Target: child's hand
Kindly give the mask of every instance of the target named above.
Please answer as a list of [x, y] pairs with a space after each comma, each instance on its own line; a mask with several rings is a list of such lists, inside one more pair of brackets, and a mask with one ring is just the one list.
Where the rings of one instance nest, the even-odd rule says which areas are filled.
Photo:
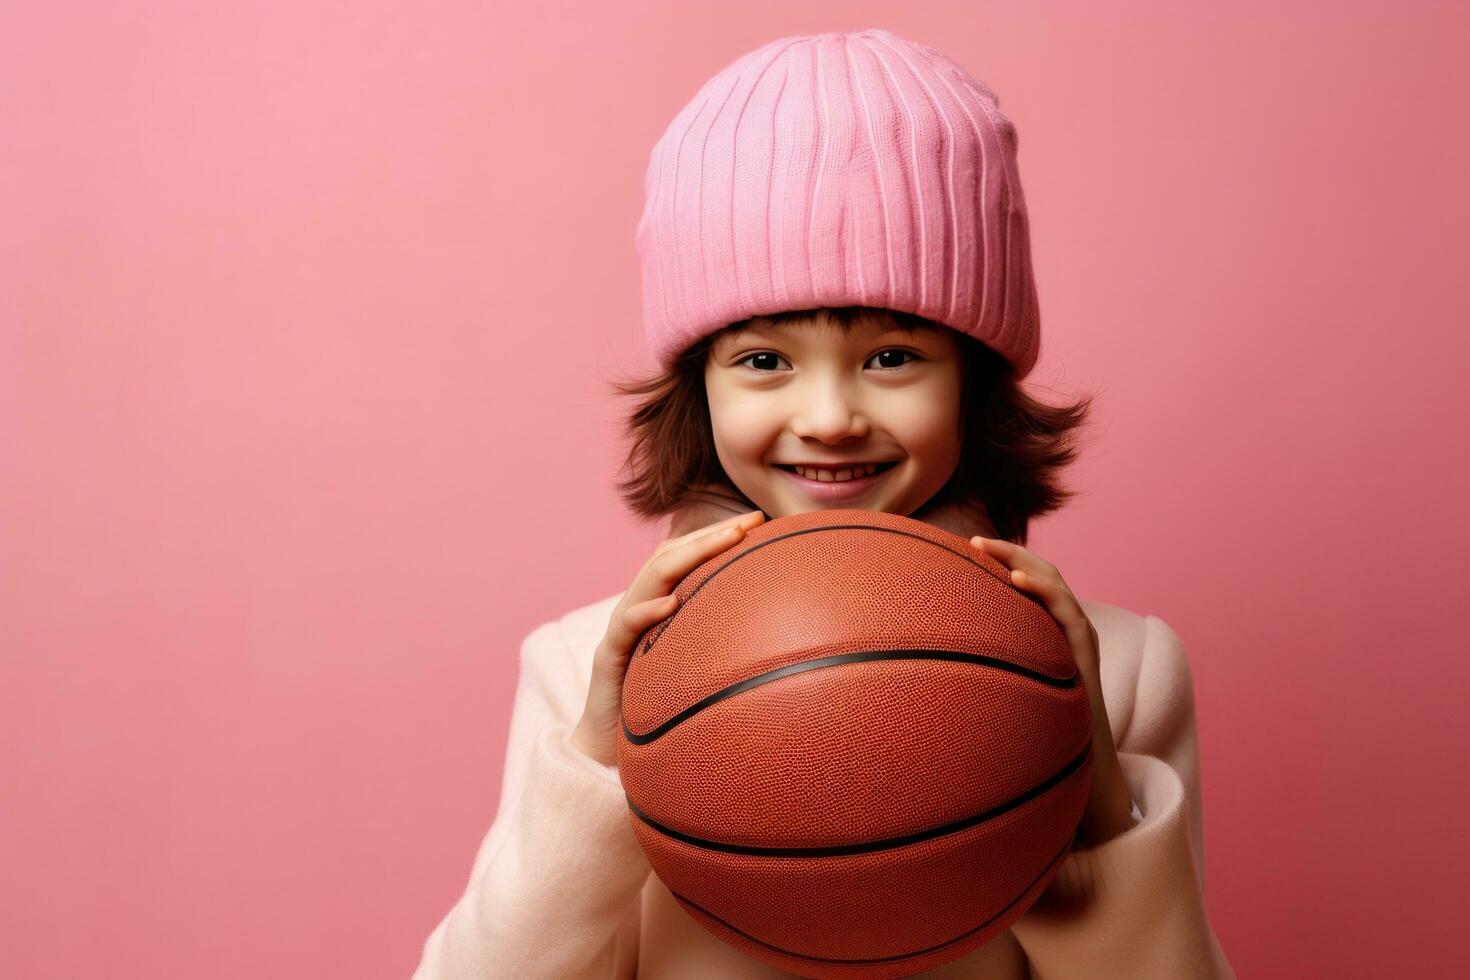
[[631, 654], [643, 634], [678, 608], [672, 592], [692, 570], [737, 543], [748, 530], [763, 522], [765, 515], [760, 510], [733, 517], [684, 535], [666, 539], [653, 552], [611, 614], [607, 633], [595, 651], [586, 706], [570, 737], [572, 746], [603, 765], [616, 765], [617, 737], [621, 723], [623, 681]]
[[1093, 723], [1091, 796], [1080, 828], [1084, 844], [1095, 845], [1115, 837], [1132, 826], [1130, 794], [1122, 775], [1102, 694], [1099, 668], [1100, 660], [1097, 632], [1055, 567], [1018, 543], [975, 535], [970, 542], [1010, 569], [1012, 584], [1041, 598], [1066, 635], [1077, 666], [1088, 691]]

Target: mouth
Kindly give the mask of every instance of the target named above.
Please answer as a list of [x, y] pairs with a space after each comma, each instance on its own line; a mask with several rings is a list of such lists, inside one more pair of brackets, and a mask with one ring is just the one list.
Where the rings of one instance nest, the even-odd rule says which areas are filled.
[[[875, 473], [881, 473], [897, 465], [897, 461], [889, 461], [865, 466], [854, 467], [850, 470], [836, 470], [823, 467], [798, 467], [791, 464], [775, 464], [777, 468], [820, 482], [842, 482], [848, 479], [857, 478]], [[838, 475], [843, 480], [837, 480]]]
[[[860, 468], [855, 476], [853, 470], [840, 471], [803, 469], [808, 474], [816, 473], [820, 478], [814, 479], [798, 471], [797, 467], [787, 464], [776, 464], [775, 468], [783, 472], [803, 494], [812, 499], [823, 501], [845, 500], [862, 495], [880, 483], [888, 472], [898, 465], [898, 460], [875, 465], [871, 473], [866, 472], [867, 468]], [[837, 475], [845, 478], [836, 479]]]

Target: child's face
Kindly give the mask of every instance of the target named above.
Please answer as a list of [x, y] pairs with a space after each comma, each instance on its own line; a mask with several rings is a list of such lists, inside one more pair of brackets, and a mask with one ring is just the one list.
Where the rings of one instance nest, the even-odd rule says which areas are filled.
[[[715, 446], [723, 469], [740, 490], [772, 518], [826, 508], [857, 508], [911, 515], [947, 482], [960, 458], [961, 355], [954, 331], [944, 327], [907, 332], [886, 313], [880, 318], [858, 321], [847, 334], [823, 315], [774, 325], [758, 317], [746, 332], [718, 337], [706, 360], [705, 379]], [[897, 464], [853, 486], [854, 494], [839, 497], [822, 491], [842, 490], [835, 480], [815, 487], [775, 464], [860, 462], [893, 461]], [[829, 470], [819, 475], [823, 482], [839, 475]]]

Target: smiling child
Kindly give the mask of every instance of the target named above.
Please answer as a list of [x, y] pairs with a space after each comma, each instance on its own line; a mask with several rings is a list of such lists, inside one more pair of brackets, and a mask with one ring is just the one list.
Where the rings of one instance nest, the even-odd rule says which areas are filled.
[[[715, 938], [682, 909], [651, 870], [632, 830], [616, 764], [623, 673], [641, 635], [675, 611], [678, 582], [764, 520], [832, 506], [908, 515], [962, 535], [1010, 569], [1012, 584], [1042, 602], [1065, 632], [1090, 697], [1094, 721], [1092, 794], [1073, 849], [1042, 896], [1000, 936], [922, 975], [960, 978], [1233, 978], [1205, 911], [1203, 819], [1191, 673], [1180, 637], [1161, 618], [1075, 597], [1056, 567], [1025, 546], [1030, 520], [1058, 508], [1070, 494], [1058, 482], [1088, 405], [1046, 406], [1021, 387], [1039, 355], [1040, 325], [1014, 127], [989, 89], [935, 49], [878, 29], [781, 38], [740, 57], [701, 86], [652, 149], [636, 238], [642, 271], [644, 324], [658, 373], [618, 388], [643, 399], [629, 417], [628, 477], [617, 486], [635, 516], [670, 519], [669, 533], [624, 590], [539, 626], [523, 642], [498, 812], [479, 848], [466, 889], [426, 941], [416, 980], [459, 978], [758, 978], [786, 976]], [[901, 976], [874, 961], [827, 961], [830, 976]]]

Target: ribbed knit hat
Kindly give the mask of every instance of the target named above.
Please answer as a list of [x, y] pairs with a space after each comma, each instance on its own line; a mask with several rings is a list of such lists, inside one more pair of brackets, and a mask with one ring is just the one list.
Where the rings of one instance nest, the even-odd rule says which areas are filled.
[[860, 305], [916, 314], [974, 336], [1008, 359], [1022, 378], [1033, 368], [1039, 348], [1039, 314], [1031, 264], [1027, 213], [1016, 163], [1017, 133], [990, 90], [938, 51], [881, 29], [780, 38], [742, 56], [705, 83], [674, 119], [652, 150], [645, 182], [645, 205], [634, 235], [642, 269], [644, 323], [650, 348], [665, 369], [693, 342], [747, 316], [793, 310]]

